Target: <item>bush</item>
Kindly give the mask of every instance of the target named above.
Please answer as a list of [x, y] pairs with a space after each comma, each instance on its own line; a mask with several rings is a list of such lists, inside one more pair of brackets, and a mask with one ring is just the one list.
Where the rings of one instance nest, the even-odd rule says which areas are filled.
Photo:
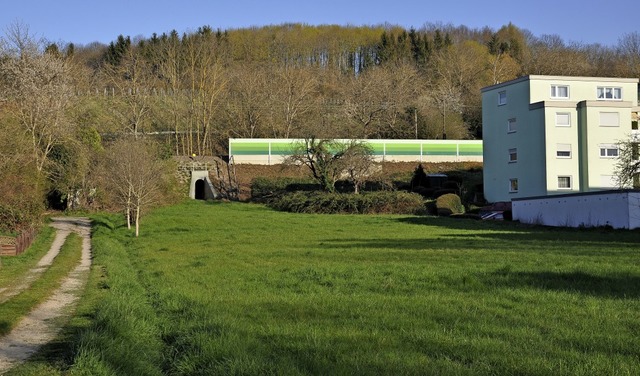
[[441, 196], [437, 198], [436, 203], [437, 210], [439, 215], [448, 216], [454, 214], [461, 214], [465, 212], [465, 209], [461, 202], [460, 197], [455, 194], [449, 193]]
[[285, 177], [281, 178], [268, 178], [260, 177], [252, 180], [251, 183], [251, 199], [254, 201], [262, 202], [284, 194], [288, 192], [305, 191], [309, 191], [319, 189], [319, 185], [309, 179]]
[[414, 171], [412, 177], [410, 184], [412, 190], [416, 189], [418, 187], [423, 187], [427, 188], [430, 187], [429, 180], [426, 173], [425, 172], [423, 167], [422, 164], [419, 164]]
[[424, 214], [425, 210], [424, 201], [420, 195], [412, 193], [393, 191], [370, 192], [357, 195], [349, 194], [297, 191], [292, 193], [284, 194], [269, 201], [268, 205], [277, 210], [300, 213], [343, 214]]

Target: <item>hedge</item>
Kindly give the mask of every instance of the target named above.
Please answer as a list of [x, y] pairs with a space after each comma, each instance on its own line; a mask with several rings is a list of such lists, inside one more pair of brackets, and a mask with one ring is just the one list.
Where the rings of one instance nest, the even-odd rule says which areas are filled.
[[425, 214], [426, 210], [424, 200], [419, 194], [396, 191], [369, 192], [361, 194], [349, 194], [299, 191], [297, 192], [289, 193], [273, 198], [267, 204], [276, 210], [301, 213], [344, 214]]
[[282, 195], [288, 192], [303, 191], [308, 191], [320, 189], [320, 186], [311, 179], [295, 178], [286, 177], [280, 178], [270, 178], [260, 177], [252, 180], [251, 185], [251, 199], [254, 201], [265, 201]]

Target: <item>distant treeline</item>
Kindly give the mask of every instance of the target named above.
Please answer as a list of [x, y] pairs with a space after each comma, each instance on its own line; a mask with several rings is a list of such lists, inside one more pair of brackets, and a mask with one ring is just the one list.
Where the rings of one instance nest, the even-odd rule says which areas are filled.
[[622, 35], [616, 47], [568, 43], [555, 35], [536, 36], [511, 24], [498, 30], [434, 25], [415, 30], [392, 26], [353, 27], [286, 24], [285, 25], [223, 30], [202, 27], [192, 32], [180, 34], [175, 31], [133, 40], [122, 35], [108, 45], [94, 44], [83, 46], [50, 46], [48, 50], [69, 57], [82, 71], [76, 87], [77, 92], [134, 94], [124, 98], [93, 98], [88, 105], [102, 115], [100, 121], [93, 124], [100, 131], [126, 130], [131, 132], [174, 131], [197, 135], [192, 139], [175, 139], [172, 144], [177, 154], [201, 154], [222, 153], [227, 137], [302, 137], [313, 135], [320, 137], [395, 138], [481, 138], [480, 88], [528, 74], [640, 77], [640, 38], [638, 34]]

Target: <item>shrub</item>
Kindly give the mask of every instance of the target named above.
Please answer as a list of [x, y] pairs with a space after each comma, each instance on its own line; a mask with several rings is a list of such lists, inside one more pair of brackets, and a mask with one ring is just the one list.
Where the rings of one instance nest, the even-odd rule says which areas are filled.
[[460, 188], [461, 183], [455, 181], [450, 180], [445, 182], [442, 185], [442, 189], [446, 189], [457, 190]]
[[450, 194], [445, 194], [437, 198], [436, 203], [437, 210], [439, 215], [443, 215], [447, 216], [453, 214], [462, 214], [465, 210], [462, 204], [459, 196], [455, 194], [449, 193]]
[[413, 188], [413, 192], [419, 194], [424, 198], [430, 198], [434, 196], [435, 192], [434, 188], [430, 188], [419, 186]]
[[457, 190], [451, 189], [438, 189], [433, 193], [432, 197], [437, 199], [439, 197], [448, 194], [456, 194]]
[[320, 186], [309, 179], [284, 177], [282, 178], [268, 178], [260, 177], [252, 180], [251, 185], [251, 198], [255, 201], [264, 201], [281, 195], [287, 192], [318, 190]]
[[418, 187], [423, 187], [427, 188], [430, 187], [429, 180], [426, 174], [422, 165], [423, 164], [419, 164], [414, 171], [413, 174], [410, 184], [410, 185], [412, 189], [416, 189]]
[[426, 211], [421, 195], [411, 193], [394, 191], [370, 192], [356, 195], [348, 194], [298, 191], [281, 195], [270, 200], [268, 205], [277, 210], [301, 213], [344, 214], [422, 214]]

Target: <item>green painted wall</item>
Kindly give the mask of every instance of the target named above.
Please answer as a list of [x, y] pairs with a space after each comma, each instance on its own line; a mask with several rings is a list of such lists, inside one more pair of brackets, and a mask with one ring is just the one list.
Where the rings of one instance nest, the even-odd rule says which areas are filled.
[[[440, 140], [363, 140], [371, 146], [374, 155], [379, 156], [475, 156], [482, 156], [482, 140], [448, 140], [444, 141]], [[245, 155], [277, 155], [281, 156], [290, 154], [293, 146], [297, 143], [304, 141], [299, 139], [229, 139], [229, 151], [230, 155], [242, 156]]]

